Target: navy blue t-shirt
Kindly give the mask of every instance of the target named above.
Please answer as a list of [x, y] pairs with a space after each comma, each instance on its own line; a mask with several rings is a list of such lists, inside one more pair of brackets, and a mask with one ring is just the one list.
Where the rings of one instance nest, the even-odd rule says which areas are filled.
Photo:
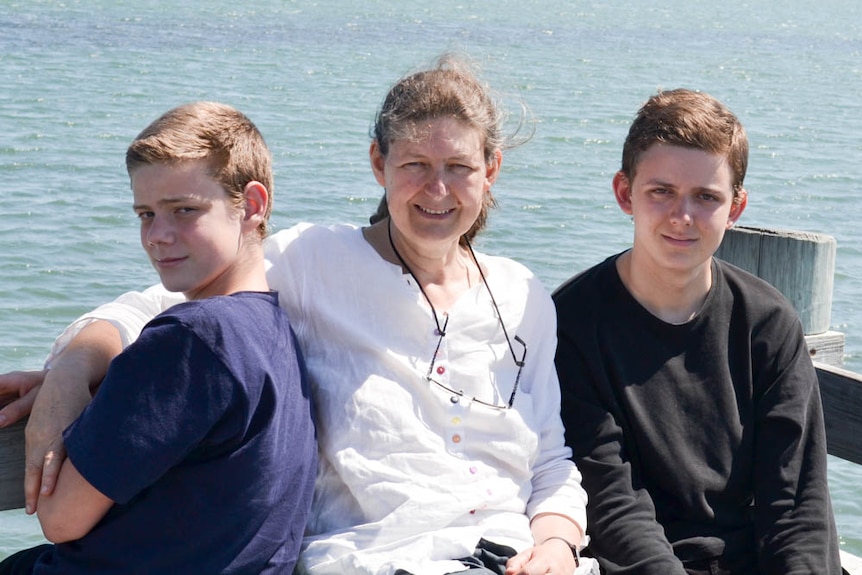
[[292, 330], [275, 293], [243, 292], [180, 304], [153, 319], [144, 329], [139, 339], [112, 362], [103, 384], [89, 406], [64, 434], [68, 456], [85, 479], [116, 503], [88, 535], [77, 541], [60, 544], [40, 559], [35, 574], [230, 573], [290, 573], [296, 560], [312, 496], [317, 451], [308, 386]]

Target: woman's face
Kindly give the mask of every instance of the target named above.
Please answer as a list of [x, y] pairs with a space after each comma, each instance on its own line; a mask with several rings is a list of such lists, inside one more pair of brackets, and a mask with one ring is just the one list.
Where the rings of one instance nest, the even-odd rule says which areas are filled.
[[414, 125], [414, 138], [391, 141], [387, 156], [382, 155], [376, 142], [372, 143], [370, 152], [373, 171], [378, 182], [386, 191], [389, 211], [393, 225], [402, 240], [416, 250], [448, 248], [469, 230], [479, 215], [485, 197], [498, 174], [502, 156], [499, 150], [489, 164], [485, 162], [483, 136], [479, 131], [453, 118], [441, 117]]

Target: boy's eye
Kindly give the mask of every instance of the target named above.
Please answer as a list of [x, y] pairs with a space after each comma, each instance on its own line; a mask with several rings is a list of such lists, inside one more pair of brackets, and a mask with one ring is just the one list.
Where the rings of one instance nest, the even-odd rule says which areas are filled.
[[137, 214], [136, 214], [139, 219], [144, 220], [150, 219], [154, 216], [153, 212], [145, 211], [141, 211], [143, 212], [137, 212]]

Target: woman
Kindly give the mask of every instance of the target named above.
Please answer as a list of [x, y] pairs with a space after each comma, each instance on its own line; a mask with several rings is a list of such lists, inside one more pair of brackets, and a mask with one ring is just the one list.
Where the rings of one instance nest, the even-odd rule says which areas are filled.
[[[559, 413], [559, 388], [554, 368], [555, 312], [549, 296], [531, 272], [511, 260], [474, 253], [470, 241], [484, 226], [502, 159], [501, 115], [483, 84], [458, 60], [445, 56], [434, 68], [405, 77], [391, 89], [377, 115], [370, 152], [372, 171], [386, 193], [370, 227], [301, 225], [275, 234], [266, 246], [270, 285], [279, 291], [304, 352], [316, 404], [321, 463], [300, 562], [307, 573], [455, 573], [471, 568], [491, 573], [573, 573], [585, 529], [585, 494], [565, 443]], [[62, 347], [88, 320], [108, 319], [119, 328], [125, 345], [138, 334], [143, 308], [165, 306], [161, 291], [130, 295], [83, 317], [57, 343]]]

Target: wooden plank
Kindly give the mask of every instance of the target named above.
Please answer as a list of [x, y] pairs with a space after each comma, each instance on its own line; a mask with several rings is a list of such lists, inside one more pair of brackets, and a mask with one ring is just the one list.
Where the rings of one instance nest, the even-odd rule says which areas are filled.
[[23, 489], [24, 465], [24, 422], [20, 422], [8, 428], [0, 429], [0, 510], [23, 508], [24, 504]]
[[841, 565], [844, 571], [848, 575], [862, 575], [862, 558], [850, 554], [842, 550], [839, 550], [840, 555]]
[[815, 362], [825, 416], [828, 452], [833, 455], [857, 464], [862, 464], [862, 375], [838, 367]]
[[811, 359], [819, 363], [841, 367], [843, 363], [845, 339], [845, 335], [841, 332], [833, 331], [828, 331], [824, 333], [804, 336], [806, 341]]

